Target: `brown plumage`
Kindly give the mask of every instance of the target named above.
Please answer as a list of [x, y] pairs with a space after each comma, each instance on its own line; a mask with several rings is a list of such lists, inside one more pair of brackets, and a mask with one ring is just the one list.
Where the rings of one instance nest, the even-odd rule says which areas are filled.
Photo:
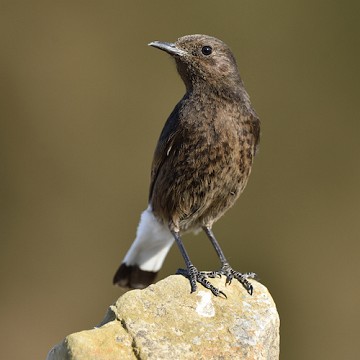
[[[168, 228], [177, 243], [186, 263], [187, 270], [180, 271], [190, 278], [192, 291], [196, 290], [196, 282], [201, 283], [216, 295], [224, 294], [209, 283], [206, 278], [224, 274], [229, 282], [235, 277], [252, 293], [252, 286], [246, 279], [255, 275], [253, 273], [241, 274], [231, 269], [211, 230], [212, 225], [232, 206], [246, 186], [259, 140], [260, 122], [250, 103], [249, 98], [239, 74], [235, 59], [227, 45], [215, 38], [204, 35], [189, 35], [178, 39], [174, 44], [155, 42], [148, 44], [165, 51], [174, 57], [178, 71], [186, 87], [186, 93], [171, 113], [162, 131], [156, 148], [152, 165], [149, 199], [149, 208], [157, 221]], [[207, 273], [199, 272], [192, 263], [179, 236], [185, 231], [195, 231], [202, 228], [208, 236], [216, 250], [222, 263], [222, 268], [218, 271]], [[115, 275], [114, 282], [131, 286], [128, 273], [125, 277], [123, 269]], [[127, 271], [130, 266], [137, 268], [137, 278], [142, 265], [128, 260], [123, 263]]]

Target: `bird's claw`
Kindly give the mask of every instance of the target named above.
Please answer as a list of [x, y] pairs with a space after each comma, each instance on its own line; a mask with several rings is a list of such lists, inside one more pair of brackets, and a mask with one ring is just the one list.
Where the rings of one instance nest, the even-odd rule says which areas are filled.
[[197, 270], [195, 266], [191, 265], [188, 269], [178, 269], [176, 273], [182, 275], [186, 277], [190, 280], [191, 289], [191, 293], [195, 292], [197, 289], [197, 283], [199, 283], [209, 290], [216, 296], [220, 296], [226, 298], [227, 298], [226, 294], [211, 284], [207, 279], [209, 276], [205, 272], [201, 272]]
[[229, 286], [234, 278], [238, 280], [251, 296], [253, 293], [253, 288], [252, 284], [246, 279], [254, 279], [258, 276], [253, 272], [241, 273], [232, 269], [229, 264], [225, 263], [220, 270], [216, 271], [206, 272], [202, 272], [202, 274], [208, 277], [213, 278], [217, 277], [217, 276], [221, 277], [222, 275], [226, 276], [226, 279], [225, 284]]

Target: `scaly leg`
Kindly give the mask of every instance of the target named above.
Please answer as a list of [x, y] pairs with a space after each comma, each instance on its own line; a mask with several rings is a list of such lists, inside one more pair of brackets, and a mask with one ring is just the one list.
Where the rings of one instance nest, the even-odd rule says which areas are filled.
[[252, 272], [245, 273], [241, 273], [232, 269], [228, 262], [215, 237], [210, 227], [205, 227], [204, 225], [203, 229], [207, 236], [211, 242], [217, 253], [222, 265], [221, 269], [218, 271], [204, 272], [200, 273], [210, 278], [214, 278], [217, 276], [226, 275], [226, 284], [230, 284], [233, 278], [237, 279], [244, 287], [251, 296], [253, 292], [253, 287], [247, 279], [250, 278], [256, 278], [256, 274]]
[[185, 262], [186, 269], [179, 269], [176, 273], [186, 276], [190, 280], [191, 288], [191, 293], [196, 291], [197, 287], [197, 283], [199, 283], [208, 289], [212, 291], [215, 296], [223, 295], [221, 296], [227, 297], [224, 293], [212, 285], [207, 279], [208, 276], [203, 272], [198, 271], [196, 267], [192, 263], [189, 257], [181, 239], [179, 232], [172, 231], [172, 233], [178, 246], [182, 256]]

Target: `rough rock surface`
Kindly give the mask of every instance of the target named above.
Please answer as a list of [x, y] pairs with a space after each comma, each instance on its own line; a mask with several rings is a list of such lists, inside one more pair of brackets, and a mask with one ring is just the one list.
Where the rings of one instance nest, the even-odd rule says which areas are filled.
[[69, 335], [49, 352], [47, 360], [68, 360], [149, 359], [207, 359], [263, 359], [272, 360], [279, 359], [279, 318], [275, 304], [266, 288], [261, 284], [253, 280], [254, 293], [251, 297], [235, 279], [229, 287], [224, 285], [225, 279], [211, 279], [212, 283], [226, 293], [227, 299], [213, 296], [211, 292], [199, 286], [197, 292], [191, 294], [188, 279], [175, 274], [143, 290], [132, 290], [121, 296], [115, 304], [111, 306], [105, 318], [97, 328], [76, 333]]

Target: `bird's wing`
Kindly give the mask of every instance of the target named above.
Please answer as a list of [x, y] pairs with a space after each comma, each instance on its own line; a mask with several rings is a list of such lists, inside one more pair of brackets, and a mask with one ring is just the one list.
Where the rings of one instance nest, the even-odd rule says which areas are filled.
[[254, 136], [255, 140], [255, 153], [256, 155], [257, 148], [260, 142], [260, 120], [256, 113], [254, 112], [251, 116], [251, 126], [252, 132]]
[[170, 152], [178, 136], [177, 128], [178, 130], [179, 112], [180, 104], [178, 104], [170, 115], [165, 124], [158, 141], [155, 151], [152, 164], [151, 173], [151, 178], [149, 194], [149, 203], [152, 197], [154, 186], [161, 168], [167, 159], [169, 158]]

